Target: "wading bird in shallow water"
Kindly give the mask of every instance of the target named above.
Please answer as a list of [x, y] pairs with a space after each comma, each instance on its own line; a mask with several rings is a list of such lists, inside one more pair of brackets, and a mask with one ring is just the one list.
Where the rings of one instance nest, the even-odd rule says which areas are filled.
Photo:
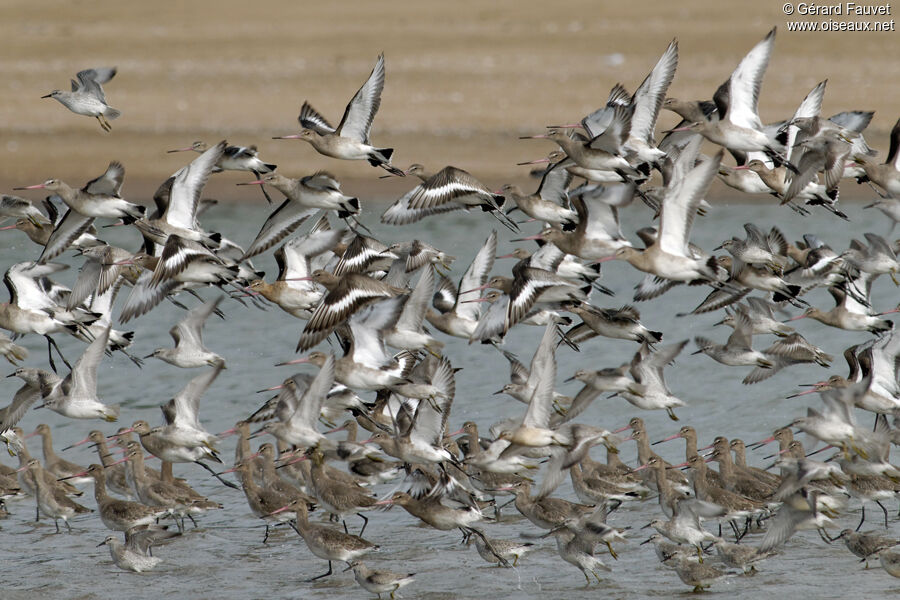
[[348, 563], [374, 550], [379, 550], [378, 546], [358, 536], [352, 535], [321, 525], [311, 524], [308, 519], [308, 512], [306, 503], [302, 501], [295, 501], [273, 512], [275, 514], [290, 510], [296, 513], [296, 522], [289, 523], [303, 539], [311, 553], [328, 561], [329, 568], [327, 572], [305, 580], [309, 582], [332, 575], [332, 561], [338, 560]]
[[106, 545], [109, 549], [112, 560], [120, 569], [139, 573], [152, 570], [163, 560], [152, 555], [152, 547], [166, 540], [179, 536], [180, 533], [167, 531], [167, 526], [148, 525], [133, 528], [125, 531], [125, 539], [124, 543], [118, 536], [108, 536], [97, 547]]
[[410, 584], [414, 581], [413, 577], [416, 573], [411, 573], [401, 574], [386, 570], [372, 569], [368, 567], [362, 562], [357, 560], [349, 561], [347, 570], [352, 569], [355, 579], [360, 586], [371, 593], [376, 593], [380, 599], [382, 593], [389, 593], [391, 599], [394, 600], [396, 591], [400, 588]]

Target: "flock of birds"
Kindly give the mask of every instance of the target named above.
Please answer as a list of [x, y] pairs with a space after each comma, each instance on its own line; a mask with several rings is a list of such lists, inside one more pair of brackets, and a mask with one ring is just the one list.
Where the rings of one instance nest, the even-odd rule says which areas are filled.
[[[0, 415], [0, 429], [19, 468], [1, 467], [0, 490], [4, 498], [33, 497], [39, 519], [68, 520], [93, 510], [72, 498], [81, 483], [93, 482], [97, 516], [114, 533], [102, 541], [120, 569], [150, 571], [159, 561], [151, 547], [177, 540], [189, 520], [222, 507], [173, 475], [173, 463], [198, 463], [230, 487], [233, 471], [253, 513], [269, 525], [288, 522], [312, 553], [329, 563], [346, 562], [360, 585], [380, 597], [411, 583], [413, 575], [371, 568], [360, 559], [379, 546], [363, 537], [370, 512], [397, 505], [422, 522], [441, 531], [459, 530], [487, 562], [511, 567], [537, 543], [491, 537], [481, 524], [499, 519], [506, 500], [540, 531], [531, 540], [554, 536], [560, 556], [590, 579], [611, 568], [597, 555], [636, 533], [607, 524], [607, 516], [625, 502], [659, 502], [660, 513], [649, 539], [661, 561], [696, 591], [760, 564], [776, 552], [791, 552], [788, 541], [797, 530], [816, 529], [828, 544], [840, 538], [862, 560], [876, 559], [892, 575], [900, 578], [898, 539], [860, 531], [868, 502], [889, 513], [881, 502], [900, 493], [900, 470], [889, 462], [890, 445], [900, 440], [887, 418], [900, 414], [900, 337], [868, 301], [875, 279], [900, 272], [895, 245], [872, 232], [839, 253], [812, 234], [792, 245], [779, 230], [749, 224], [711, 253], [690, 242], [695, 215], [713, 210], [703, 199], [714, 177], [747, 194], [773, 194], [786, 209], [846, 220], [838, 204], [839, 186], [848, 177], [870, 184], [880, 198], [873, 204], [893, 221], [900, 220], [900, 120], [893, 128], [887, 161], [879, 164], [861, 134], [874, 115], [858, 110], [820, 117], [825, 81], [815, 87], [786, 121], [765, 125], [758, 116], [756, 101], [775, 40], [774, 29], [747, 54], [709, 102], [666, 98], [679, 58], [674, 40], [633, 95], [617, 84], [605, 105], [575, 124], [552, 127], [538, 137], [556, 142], [534, 194], [510, 185], [494, 192], [464, 170], [448, 166], [434, 173], [417, 164], [404, 171], [391, 164], [393, 149], [375, 147], [368, 138], [384, 86], [384, 56], [349, 103], [337, 128], [305, 102], [296, 136], [327, 157], [366, 161], [393, 176], [415, 176], [419, 183], [382, 213], [381, 222], [400, 226], [462, 208], [514, 230], [534, 220], [542, 230], [518, 238], [538, 243], [497, 257], [498, 233], [493, 231], [459, 277], [450, 274], [454, 257], [422, 240], [384, 242], [366, 234], [360, 199], [346, 195], [329, 172], [290, 179], [259, 158], [255, 148], [198, 143], [182, 150], [200, 154], [159, 187], [152, 212], [119, 196], [125, 169], [117, 163], [79, 189], [55, 179], [18, 189], [47, 191], [43, 209], [18, 196], [2, 196], [0, 212], [40, 247], [36, 259], [8, 266], [4, 278], [11, 297], [0, 308], [0, 326], [15, 336], [44, 335], [51, 370], [21, 366], [12, 374], [24, 383]], [[860, 343], [844, 351], [851, 373], [823, 380], [800, 394], [819, 393], [823, 403], [750, 448], [778, 441], [776, 460], [767, 471], [747, 464], [743, 440], [718, 437], [705, 449], [691, 426], [655, 443], [684, 438], [687, 461], [672, 466], [655, 453], [641, 417], [614, 431], [578, 420], [594, 399], [610, 392], [642, 410], [665, 410], [672, 419], [685, 403], [667, 387], [663, 373], [690, 341], [663, 344], [663, 333], [644, 326], [636, 307], [600, 308], [602, 262], [622, 259], [646, 275], [633, 300], [651, 301], [679, 284], [695, 285], [704, 297], [688, 315], [720, 310], [732, 332], [724, 343], [697, 336], [696, 351], [725, 366], [750, 368], [743, 382], [751, 385], [802, 362], [829, 366], [834, 358], [796, 333], [778, 314], [795, 307], [825, 326], [861, 332]], [[93, 443], [100, 461], [85, 468], [56, 455], [46, 424], [27, 435], [16, 425], [34, 405], [74, 419], [118, 420], [121, 410], [98, 397], [98, 364], [111, 352], [130, 354], [134, 333], [112, 328], [147, 313], [164, 300], [188, 310], [170, 332], [175, 344], [144, 357], [203, 372], [162, 407], [164, 423], [155, 427], [142, 419], [115, 432], [93, 431], [79, 444]], [[257, 305], [272, 304], [305, 323], [291, 364], [313, 364], [318, 370], [286, 377], [274, 397], [223, 434], [210, 434], [199, 419], [200, 399], [226, 366], [223, 358], [204, 345], [201, 330], [226, 298]], [[442, 335], [496, 346], [498, 361], [510, 364], [510, 382], [499, 391], [523, 403], [484, 438], [471, 420], [454, 433], [449, 427], [457, 370], [443, 350]], [[285, 196], [246, 249], [200, 225], [203, 189], [210, 175], [223, 169], [253, 172], [253, 183]], [[597, 336], [634, 341], [635, 353], [625, 364], [573, 373], [584, 386], [573, 399], [557, 393], [557, 351], [594, 352]], [[70, 90], [48, 94], [75, 113], [95, 117], [106, 131], [120, 112], [108, 106], [102, 87], [116, 72], [114, 67], [80, 71]], [[507, 331], [523, 324], [545, 328], [528, 366], [502, 346]], [[95, 221], [134, 227], [144, 240], [138, 252], [101, 242]], [[620, 210], [644, 211], [643, 248], [635, 247], [618, 226]], [[65, 268], [52, 260], [72, 249], [85, 260], [71, 288], [51, 279]], [[863, 504], [861, 526], [832, 536], [826, 531], [853, 500]], [[63, 357], [52, 336], [69, 334], [88, 344], [73, 366]], [[280, 275], [268, 283], [250, 260], [274, 248]], [[217, 447], [230, 434], [238, 437], [233, 468], [218, 472], [208, 463], [222, 463]], [[675, 110], [684, 120], [655, 142], [659, 109]], [[836, 301], [828, 311], [807, 305], [806, 292], [825, 286]], [[26, 361], [27, 352], [4, 335], [0, 349], [10, 362]], [[636, 442], [640, 465], [626, 466], [618, 457], [618, 444]], [[580, 504], [552, 495], [568, 476]], [[25, 438], [42, 436], [44, 462], [30, 456]], [[794, 433], [802, 431], [825, 446], [809, 454]], [[196, 291], [212, 285], [225, 292], [205, 302]], [[778, 336], [766, 349], [753, 348], [755, 336]], [[700, 152], [703, 139], [723, 147], [711, 157]], [[516, 258], [510, 273], [494, 269], [500, 258]], [[595, 445], [606, 446], [606, 464], [589, 456]], [[344, 526], [310, 521], [314, 509]], [[359, 535], [349, 534], [346, 518], [361, 517]], [[875, 425], [861, 424], [859, 410], [875, 413]], [[250, 441], [265, 433], [276, 438], [253, 449]], [[371, 487], [391, 481], [391, 492], [375, 495]], [[335, 339], [343, 353], [334, 355], [325, 339]], [[163, 461], [158, 472], [145, 463], [153, 456]], [[59, 376], [53, 352], [70, 371]], [[811, 456], [830, 449], [824, 463]], [[515, 209], [529, 218], [516, 223]], [[343, 429], [346, 441], [329, 435]]]

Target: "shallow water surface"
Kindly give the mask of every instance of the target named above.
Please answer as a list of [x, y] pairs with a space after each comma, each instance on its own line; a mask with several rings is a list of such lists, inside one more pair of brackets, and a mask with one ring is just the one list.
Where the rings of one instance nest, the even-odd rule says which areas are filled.
[[[0, 599], [157, 597], [234, 599], [369, 598], [339, 563], [334, 576], [309, 585], [302, 580], [326, 571], [327, 563], [311, 555], [294, 531], [281, 527], [263, 544], [263, 524], [251, 514], [241, 492], [226, 488], [195, 465], [176, 465], [176, 474], [226, 506], [199, 519], [199, 527], [155, 553], [164, 560], [154, 572], [138, 575], [116, 569], [105, 547], [96, 547], [108, 534], [95, 514], [74, 520], [72, 534], [55, 535], [52, 522], [35, 523], [32, 499], [12, 500], [2, 527]], [[425, 528], [400, 508], [371, 514], [365, 537], [382, 547], [365, 560], [373, 567], [416, 573], [416, 581], [398, 594], [406, 598], [440, 599], [502, 597], [529, 598], [627, 598], [679, 596], [689, 591], [672, 571], [659, 565], [651, 548], [637, 544], [647, 536], [640, 528], [661, 514], [656, 499], [625, 505], [610, 516], [610, 523], [628, 529], [628, 543], [617, 547], [619, 560], [599, 554], [612, 571], [603, 574], [603, 583], [586, 588], [580, 571], [558, 558], [552, 538], [530, 540], [539, 546], [513, 569], [490, 568], [473, 549], [460, 544], [460, 534]], [[839, 355], [846, 346], [869, 339], [869, 334], [842, 332], [804, 319], [794, 324], [810, 341], [836, 356], [832, 371], [814, 366], [796, 366], [752, 387], [739, 383], [749, 369], [723, 367], [705, 356], [691, 356], [692, 342], [666, 374], [670, 388], [689, 405], [677, 411], [682, 422], [672, 423], [663, 412], [642, 412], [619, 398], [597, 400], [578, 421], [614, 430], [637, 414], [645, 420], [652, 440], [665, 438], [686, 422], [698, 429], [701, 446], [719, 435], [757, 441], [820, 402], [814, 395], [785, 401], [799, 383], [810, 383], [846, 369]], [[200, 419], [210, 432], [223, 431], [255, 410], [267, 397], [254, 391], [278, 383], [291, 372], [272, 365], [291, 358], [303, 323], [272, 307], [265, 311], [229, 300], [222, 304], [227, 320], [209, 319], [204, 335], [207, 346], [226, 357], [228, 367], [201, 401]], [[757, 575], [731, 577], [712, 586], [711, 595], [737, 598], [810, 594], [815, 598], [885, 597], [900, 590], [900, 584], [878, 569], [865, 570], [840, 542], [827, 546], [813, 531], [795, 535], [780, 555], [761, 564]], [[865, 231], [883, 233], [887, 226], [879, 213], [849, 205], [850, 224], [820, 213], [805, 219], [765, 201], [765, 205], [720, 205], [696, 221], [693, 241], [709, 250], [731, 235], [743, 236], [742, 224], [751, 220], [766, 228], [777, 223], [791, 240], [813, 230], [839, 252]], [[492, 422], [524, 412], [525, 406], [507, 397], [491, 395], [508, 381], [507, 363], [493, 348], [447, 339], [446, 356], [459, 368], [450, 428], [472, 419], [485, 431]], [[121, 402], [123, 424], [146, 418], [151, 424], [162, 422], [157, 408], [197, 374], [150, 359], [140, 370], [119, 354], [105, 359], [99, 371], [100, 396], [110, 403]], [[374, 211], [364, 220], [383, 241], [420, 237], [458, 257], [452, 271], [457, 280], [496, 223], [485, 214], [453, 214], [400, 229], [375, 225]], [[712, 327], [722, 313], [680, 318], [673, 316], [696, 306], [708, 289], [682, 287], [639, 307], [644, 325], [664, 332], [666, 344], [700, 334], [724, 342], [731, 330]], [[630, 359], [636, 344], [598, 337], [582, 345], [579, 354], [564, 346], [558, 350], [558, 390], [574, 395], [578, 383], [561, 383], [577, 369], [615, 366]], [[216, 207], [204, 220], [204, 225], [246, 246], [267, 214], [265, 205]], [[133, 352], [140, 357], [171, 343], [167, 331], [183, 312], [166, 302], [127, 326], [137, 331]], [[94, 427], [112, 433], [114, 424], [69, 420], [48, 411], [30, 411], [20, 425], [29, 432], [40, 422], [51, 423], [57, 449], [81, 439]], [[616, 291], [616, 298], [594, 295], [594, 304], [617, 307], [629, 302], [638, 274], [626, 264], [615, 262], [603, 266], [603, 283]], [[487, 535], [509, 538], [542, 533], [508, 506], [501, 523], [485, 523]], [[527, 364], [542, 331], [524, 326], [513, 329], [505, 345]], [[16, 231], [2, 236], [4, 266], [36, 256], [36, 249]], [[886, 276], [876, 281], [872, 306], [883, 311], [897, 304], [897, 291]], [[648, 210], [636, 204], [622, 215], [627, 236], [649, 219]], [[116, 227], [102, 232], [109, 241], [131, 248], [139, 243], [135, 232]], [[46, 368], [46, 349], [39, 337], [23, 341], [32, 353], [26, 364]], [[654, 448], [668, 459], [682, 461], [683, 443], [673, 441]], [[59, 339], [68, 360], [76, 360], [84, 345], [72, 339]], [[838, 525], [854, 527], [859, 519], [859, 503], [853, 500]], [[65, 453], [68, 459], [87, 464], [98, 459], [83, 447]], [[805, 299], [826, 309], [832, 304], [826, 291], [816, 290]], [[255, 261], [273, 279], [276, 269], [270, 252]], [[499, 254], [512, 250], [511, 234], [500, 227]], [[12, 398], [18, 379], [0, 379], [4, 398]], [[877, 507], [868, 511], [867, 527], [877, 530], [882, 516]], [[227, 464], [233, 456], [234, 437], [219, 446]], [[635, 465], [634, 444], [623, 443], [621, 456]], [[766, 465], [767, 450], [749, 453], [753, 465]], [[57, 278], [72, 285], [77, 272], [73, 268]], [[511, 269], [512, 261], [497, 261], [495, 274]], [[568, 481], [556, 493], [575, 500]], [[756, 337], [755, 347], [766, 347], [774, 338]], [[94, 507], [89, 487], [82, 501]], [[392, 489], [388, 484], [375, 490], [381, 495]], [[594, 450], [594, 458], [603, 458], [603, 447]], [[352, 531], [362, 520], [350, 517]], [[33, 454], [40, 450], [30, 439]]]

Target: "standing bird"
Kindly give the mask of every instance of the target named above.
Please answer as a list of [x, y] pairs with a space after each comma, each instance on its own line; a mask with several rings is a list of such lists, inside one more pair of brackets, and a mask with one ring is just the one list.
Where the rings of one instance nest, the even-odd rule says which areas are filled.
[[59, 518], [63, 520], [70, 533], [71, 527], [68, 521], [77, 514], [87, 513], [92, 511], [64, 496], [57, 498], [53, 488], [47, 485], [39, 459], [29, 459], [26, 465], [21, 467], [18, 471], [28, 470], [33, 480], [33, 492], [37, 505], [37, 516], [41, 514], [54, 519], [57, 533], [61, 532], [58, 525]]
[[296, 514], [296, 523], [290, 522], [295, 531], [303, 538], [312, 554], [328, 561], [329, 569], [326, 573], [307, 579], [307, 583], [333, 574], [332, 561], [337, 560], [350, 562], [373, 550], [378, 550], [378, 546], [358, 536], [347, 534], [322, 525], [309, 523], [306, 502], [296, 500], [270, 514], [275, 514], [288, 510], [293, 510]]
[[879, 556], [882, 568], [889, 574], [894, 577], [900, 577], [900, 553], [893, 551], [882, 551]]
[[380, 54], [369, 77], [348, 104], [339, 125], [335, 128], [307, 102], [303, 103], [298, 119], [302, 128], [299, 134], [276, 137], [272, 139], [300, 139], [308, 142], [321, 154], [335, 158], [347, 160], [367, 160], [371, 165], [380, 167], [397, 176], [406, 176], [403, 171], [390, 165], [393, 148], [376, 148], [369, 143], [369, 135], [373, 120], [380, 106], [385, 76], [384, 55]]
[[356, 580], [359, 585], [371, 593], [377, 594], [380, 600], [382, 593], [389, 593], [391, 600], [395, 598], [394, 593], [400, 588], [413, 582], [413, 573], [401, 574], [386, 570], [369, 569], [363, 562], [356, 560], [349, 561], [348, 569], [352, 569]]
[[869, 533], [862, 533], [848, 529], [843, 529], [835, 539], [843, 539], [848, 549], [852, 553], [861, 559], [860, 562], [865, 562], [867, 569], [869, 558], [877, 557], [882, 552], [900, 544], [900, 540], [887, 536], [880, 536]]
[[78, 72], [76, 76], [78, 81], [71, 80], [71, 91], [54, 90], [41, 98], [54, 98], [74, 113], [96, 118], [105, 131], [111, 131], [111, 126], [107, 119], [113, 120], [119, 117], [121, 113], [107, 104], [104, 92], [101, 84], [106, 83], [114, 77], [117, 71], [116, 67], [107, 68], [88, 69]]
[[731, 574], [710, 565], [692, 561], [678, 555], [671, 557], [676, 572], [681, 580], [686, 584], [693, 587], [693, 592], [698, 593], [709, 587], [714, 582]]
[[149, 525], [136, 527], [126, 530], [124, 543], [116, 536], [109, 536], [96, 547], [105, 545], [109, 547], [111, 557], [116, 566], [122, 569], [139, 573], [151, 570], [162, 560], [153, 556], [151, 548], [155, 544], [166, 539], [174, 537], [181, 534], [166, 531], [166, 527]]
[[[513, 558], [512, 566], [516, 567], [518, 558], [535, 549], [535, 544], [528, 542], [519, 542], [511, 540], [494, 538], [486, 538], [476, 535], [469, 535], [466, 541], [467, 545], [471, 545], [473, 541], [480, 556], [486, 562], [500, 566], [500, 558], [506, 559]], [[487, 545], [488, 541], [493, 548], [492, 551]]]

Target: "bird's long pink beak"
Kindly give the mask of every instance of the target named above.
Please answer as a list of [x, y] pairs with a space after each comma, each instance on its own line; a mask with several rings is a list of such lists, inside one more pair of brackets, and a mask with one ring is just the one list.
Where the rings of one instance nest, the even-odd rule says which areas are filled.
[[4, 230], [15, 229], [16, 227], [15, 223], [14, 225], [4, 226], [5, 227], [0, 227], [0, 231]]
[[550, 163], [550, 159], [545, 157], [545, 158], [538, 159], [530, 161], [523, 162], [517, 163], [517, 166], [523, 166]]
[[463, 294], [487, 289], [490, 287], [488, 284], [484, 284], [484, 285], [461, 292], [459, 293]]
[[69, 446], [62, 448], [61, 451], [65, 451], [70, 449], [76, 447], [80, 446], [90, 441], [90, 438], [86, 438]]
[[270, 433], [267, 429], [266, 426], [263, 427], [255, 431], [251, 432], [249, 439], [254, 439], [260, 436], [265, 434]]
[[255, 181], [235, 183], [239, 186], [244, 185], [263, 185], [266, 183], [262, 180], [253, 180]]
[[293, 135], [277, 136], [276, 136], [271, 139], [299, 139], [301, 135], [297, 134], [291, 134]]
[[132, 427], [123, 430], [111, 435], [107, 436], [107, 439], [117, 438], [125, 434], [134, 432], [134, 428]]
[[78, 473], [68, 476], [56, 479], [58, 480], [56, 481], [63, 481], [72, 479], [88, 475], [88, 471], [83, 471], [79, 473]]
[[806, 457], [809, 457], [819, 453], [830, 449], [835, 448], [836, 447], [830, 444], [825, 446], [824, 447], [814, 451], [807, 454], [806, 453]]
[[14, 190], [28, 190], [41, 189], [45, 189], [46, 187], [44, 183], [40, 183], [42, 184], [38, 184], [29, 186], [21, 187], [16, 187], [12, 189]]
[[283, 384], [280, 384], [273, 386], [259, 390], [255, 393], [264, 393], [270, 391], [279, 390], [283, 388], [284, 386]]
[[186, 147], [184, 148], [183, 148], [168, 150], [167, 153], [175, 153], [179, 152], [190, 151], [194, 149], [191, 147]]
[[284, 512], [290, 509], [290, 505], [289, 505], [282, 507], [264, 516], [272, 516], [279, 513]]
[[811, 389], [806, 390], [787, 396], [787, 398], [794, 398], [815, 393], [822, 391], [822, 387], [824, 386], [826, 382], [821, 382], [812, 385]]
[[282, 462], [275, 468], [281, 468], [289, 466], [303, 461], [308, 460], [308, 456], [302, 455], [293, 457], [285, 462], [281, 458]]
[[681, 437], [679, 432], [668, 437], [653, 443], [652, 445], [654, 445], [662, 443], [676, 439], [680, 437]]
[[526, 136], [520, 136], [519, 139], [548, 139], [548, 136], [545, 134], [538, 134], [540, 135]]
[[285, 366], [298, 364], [302, 364], [310, 362], [309, 356], [289, 361], [275, 364], [275, 366]]
[[757, 449], [762, 447], [769, 443], [775, 441], [775, 437], [773, 436], [760, 441], [755, 443], [746, 445], [746, 447], [753, 449]]

